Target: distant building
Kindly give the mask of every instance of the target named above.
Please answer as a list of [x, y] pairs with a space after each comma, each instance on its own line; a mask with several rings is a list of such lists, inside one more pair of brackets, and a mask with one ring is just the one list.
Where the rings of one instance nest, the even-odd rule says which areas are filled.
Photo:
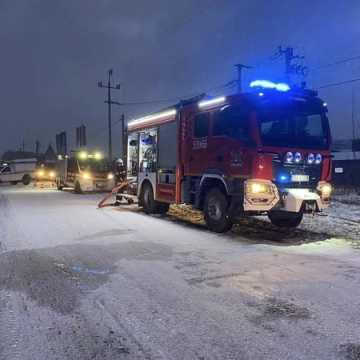
[[49, 145], [45, 153], [44, 154], [32, 152], [24, 151], [7, 151], [3, 154], [1, 159], [4, 161], [12, 161], [18, 159], [25, 159], [36, 158], [39, 162], [50, 163], [55, 163], [57, 159], [56, 153], [51, 145]]
[[353, 187], [360, 188], [360, 151], [352, 151], [352, 140], [338, 140], [333, 142], [333, 163], [332, 176], [334, 185], [336, 186]]

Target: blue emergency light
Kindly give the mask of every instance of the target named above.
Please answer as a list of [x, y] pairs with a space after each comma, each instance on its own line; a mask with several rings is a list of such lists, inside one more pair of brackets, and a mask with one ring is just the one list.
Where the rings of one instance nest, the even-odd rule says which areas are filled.
[[250, 83], [250, 87], [252, 88], [271, 89], [276, 90], [282, 92], [286, 92], [290, 90], [291, 89], [289, 85], [285, 83], [275, 83], [271, 81], [267, 80], [255, 80]]

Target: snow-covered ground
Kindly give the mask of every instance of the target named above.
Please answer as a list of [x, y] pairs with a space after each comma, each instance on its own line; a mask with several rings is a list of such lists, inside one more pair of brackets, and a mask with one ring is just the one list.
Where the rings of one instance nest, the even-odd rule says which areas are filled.
[[326, 215], [307, 218], [298, 230], [277, 230], [265, 218], [244, 219], [228, 234], [219, 235], [207, 231], [203, 225], [201, 215], [183, 207], [173, 208], [167, 216], [146, 216], [135, 206], [111, 207], [100, 210], [95, 207], [102, 195], [76, 195], [70, 192], [58, 192], [53, 190], [0, 186], [0, 360], [102, 359], [190, 359], [277, 359], [360, 359], [360, 286], [359, 207], [336, 201]]

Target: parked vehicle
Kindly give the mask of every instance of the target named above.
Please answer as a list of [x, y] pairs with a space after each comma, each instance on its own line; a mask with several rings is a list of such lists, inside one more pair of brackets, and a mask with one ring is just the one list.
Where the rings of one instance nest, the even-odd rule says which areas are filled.
[[26, 185], [30, 184], [34, 174], [35, 168], [37, 163], [37, 159], [33, 158], [29, 159], [17, 159], [6, 163], [2, 163], [0, 170], [0, 183], [12, 183], [10, 184], [15, 185], [20, 182]]
[[53, 185], [56, 181], [56, 164], [52, 163], [41, 163], [37, 165], [37, 166], [34, 173], [34, 179], [37, 184], [42, 184], [46, 183], [47, 184], [52, 183]]
[[85, 151], [72, 152], [71, 156], [59, 157], [56, 168], [56, 181], [57, 187], [60, 191], [65, 187], [72, 187], [76, 193], [90, 192], [95, 191], [110, 191], [115, 185], [115, 178], [112, 169], [111, 163], [98, 152], [92, 153]]
[[330, 183], [331, 177], [330, 130], [327, 115], [327, 106], [314, 91], [297, 88], [292, 89], [286, 84], [277, 84], [267, 81], [255, 81], [251, 83], [252, 92], [211, 99], [193, 99], [185, 101], [163, 111], [129, 122], [128, 127], [127, 179], [136, 179], [139, 203], [147, 213], [162, 213], [167, 211], [170, 204], [185, 203], [203, 211], [208, 228], [216, 232], [224, 232], [230, 229], [236, 217], [252, 215], [267, 214], [272, 223], [280, 227], [297, 227], [306, 213], [320, 212], [328, 206], [332, 189]]

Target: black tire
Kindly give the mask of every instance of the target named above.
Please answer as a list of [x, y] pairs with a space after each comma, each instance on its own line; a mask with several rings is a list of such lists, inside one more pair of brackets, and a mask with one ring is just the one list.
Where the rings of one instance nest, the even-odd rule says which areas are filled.
[[80, 181], [76, 181], [74, 191], [76, 194], [83, 194], [83, 191], [79, 182]]
[[15, 185], [14, 186], [18, 184], [18, 182], [16, 181], [11, 181], [11, 185]]
[[23, 176], [22, 181], [23, 185], [27, 186], [28, 185], [31, 183], [31, 177], [27, 174]]
[[205, 198], [203, 211], [206, 224], [209, 229], [214, 232], [221, 233], [227, 232], [231, 229], [233, 224], [231, 219], [228, 213], [228, 208], [229, 204], [226, 195], [218, 188], [211, 188], [207, 193]]
[[142, 188], [141, 194], [140, 197], [139, 206], [142, 206], [144, 210], [147, 214], [165, 214], [169, 209], [169, 204], [155, 201], [152, 185], [148, 183], [145, 183]]
[[145, 183], [142, 187], [142, 189], [140, 199], [140, 204], [143, 208], [146, 213], [148, 214], [152, 214], [156, 213], [157, 207], [156, 201], [155, 201], [152, 187], [149, 183]]
[[278, 227], [283, 228], [294, 228], [300, 225], [301, 222], [303, 218], [303, 212], [296, 213], [292, 212], [278, 211], [273, 211], [268, 213], [268, 216], [272, 224]]

